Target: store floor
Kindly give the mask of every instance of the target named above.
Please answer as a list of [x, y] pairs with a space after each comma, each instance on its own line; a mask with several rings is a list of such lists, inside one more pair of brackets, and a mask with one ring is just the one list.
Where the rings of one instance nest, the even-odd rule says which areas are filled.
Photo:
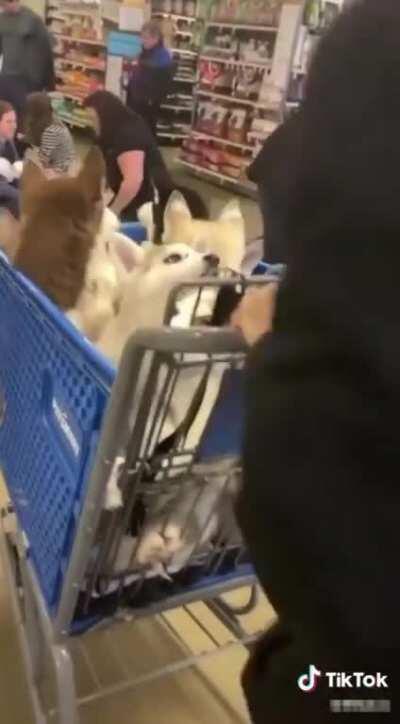
[[[226, 652], [217, 653], [199, 666], [139, 687], [132, 692], [118, 695], [106, 700], [87, 704], [82, 711], [82, 724], [183, 724], [207, 724], [212, 721], [221, 724], [239, 724], [249, 721], [239, 682], [239, 677], [247, 656], [246, 650], [239, 645]], [[200, 620], [197, 625], [189, 614], [180, 609], [168, 616], [168, 628], [158, 619], [148, 619], [127, 627], [116, 636], [115, 642], [126, 672], [131, 675], [144, 673], [182, 658], [182, 649], [173, 633], [177, 631], [192, 654], [217, 650], [216, 643], [222, 645], [233, 638], [202, 603], [191, 606], [191, 612]], [[30, 705], [6, 582], [0, 564], [0, 719], [5, 724], [31, 724], [32, 720]], [[168, 148], [165, 153], [168, 164], [185, 184], [198, 190], [209, 204], [212, 217], [233, 194], [188, 175], [175, 164], [176, 152]], [[108, 647], [108, 641], [99, 635], [90, 639], [89, 648], [97, 676], [103, 683], [116, 681], [117, 665]], [[272, 621], [273, 611], [264, 598], [252, 614], [245, 619], [245, 629], [251, 632], [260, 631]], [[261, 234], [261, 219], [256, 203], [248, 199], [240, 198], [245, 219], [248, 239], [253, 239]], [[80, 695], [88, 695], [92, 684], [87, 663], [78, 650], [76, 662], [78, 688]], [[0, 480], [0, 505], [7, 499], [6, 489]], [[245, 600], [249, 591], [240, 591], [235, 594], [235, 600]], [[203, 628], [207, 628], [214, 640], [205, 634]]]

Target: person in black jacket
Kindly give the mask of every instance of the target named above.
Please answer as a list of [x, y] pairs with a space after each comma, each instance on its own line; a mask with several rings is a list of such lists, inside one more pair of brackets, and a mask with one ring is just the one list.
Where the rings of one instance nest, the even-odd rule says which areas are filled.
[[2, 63], [1, 74], [12, 79], [18, 87], [20, 92], [26, 95], [35, 91], [49, 91], [54, 90], [55, 82], [53, 53], [51, 37], [42, 19], [28, 7], [23, 6], [20, 0], [1, 0], [2, 12], [0, 16], [0, 53], [2, 57]]
[[128, 86], [127, 97], [127, 104], [129, 108], [137, 113], [146, 121], [152, 131], [155, 135], [160, 106], [167, 94], [169, 86], [172, 80], [174, 71], [174, 65], [171, 54], [165, 46], [161, 29], [157, 21], [152, 20], [144, 25], [141, 32], [142, 46], [142, 51], [137, 61], [133, 67]]
[[358, 720], [353, 712], [368, 711], [370, 722], [400, 721], [400, 587], [398, 574], [400, 515], [400, 285], [397, 272], [400, 265], [400, 204], [399, 199], [400, 129], [400, 5], [398, 0], [360, 0], [344, 12], [319, 45], [310, 71], [302, 116], [301, 145], [290, 193], [287, 216], [288, 270], [277, 297], [272, 334], [265, 301], [247, 296], [234, 320], [254, 344], [248, 364], [247, 421], [244, 455], [244, 482], [237, 511], [260, 581], [280, 618], [254, 651], [242, 679], [254, 724], [320, 724]]

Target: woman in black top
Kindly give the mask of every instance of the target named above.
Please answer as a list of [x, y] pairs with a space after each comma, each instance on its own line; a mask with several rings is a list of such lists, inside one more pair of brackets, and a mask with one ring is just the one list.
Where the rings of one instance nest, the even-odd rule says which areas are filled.
[[137, 114], [127, 108], [118, 97], [107, 91], [98, 91], [87, 98], [85, 104], [92, 121], [99, 145], [106, 159], [108, 185], [115, 195], [110, 207], [122, 220], [136, 220], [139, 207], [154, 198], [154, 186], [158, 187], [170, 182], [168, 173], [152, 133], [142, 118]]

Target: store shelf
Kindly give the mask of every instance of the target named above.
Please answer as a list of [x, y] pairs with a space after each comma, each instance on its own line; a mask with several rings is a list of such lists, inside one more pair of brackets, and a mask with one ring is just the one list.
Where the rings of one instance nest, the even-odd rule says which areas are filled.
[[207, 178], [217, 180], [221, 183], [233, 185], [237, 191], [255, 197], [257, 193], [256, 186], [253, 184], [244, 182], [222, 173], [216, 172], [199, 165], [192, 164], [182, 159], [178, 159], [178, 163], [192, 171], [195, 175], [209, 177]]
[[174, 35], [184, 37], [192, 37], [193, 33], [191, 31], [187, 31], [175, 30], [174, 33]]
[[106, 46], [104, 40], [98, 40], [83, 38], [79, 38], [75, 36], [65, 35], [57, 32], [53, 32], [53, 35], [61, 40], [76, 43], [90, 45], [105, 48]]
[[278, 28], [274, 26], [252, 25], [231, 23], [214, 21], [206, 22], [206, 27], [219, 27], [226, 28], [234, 30], [242, 30], [255, 31], [276, 33], [278, 32]]
[[187, 138], [188, 137], [188, 133], [180, 133], [163, 131], [157, 130], [157, 136], [163, 138], [178, 139], [182, 140]]
[[191, 16], [179, 15], [171, 13], [170, 13], [155, 12], [151, 14], [155, 17], [164, 18], [169, 19], [170, 18], [173, 20], [182, 21], [186, 21], [190, 23], [192, 23], [196, 22], [196, 17]]
[[250, 145], [239, 143], [234, 142], [227, 139], [208, 134], [192, 129], [192, 135], [200, 140], [212, 141], [224, 145], [228, 145], [245, 151], [254, 152], [255, 148]]
[[[177, 94], [170, 94], [173, 95], [175, 99], [176, 98], [182, 100], [188, 100], [193, 101], [193, 95], [183, 94], [175, 93]], [[167, 101], [168, 103], [168, 98]]]
[[85, 62], [62, 57], [58, 57], [56, 62], [71, 66], [72, 67], [78, 67], [86, 70], [104, 73], [107, 71], [105, 65], [101, 68], [85, 63]]
[[191, 112], [193, 111], [193, 107], [180, 105], [175, 105], [171, 103], [165, 103], [161, 105], [161, 109], [172, 110], [178, 112]]
[[266, 109], [265, 104], [258, 102], [246, 99], [241, 99], [234, 96], [230, 96], [201, 89], [196, 90], [197, 95], [211, 98], [217, 100], [225, 101], [231, 103], [248, 106], [253, 108]]
[[81, 96], [75, 95], [71, 93], [65, 92], [60, 86], [56, 87], [56, 91], [62, 95], [65, 98], [73, 101], [80, 105], [82, 105], [84, 101], [84, 96]]
[[[93, 10], [88, 9], [88, 10], [79, 9], [73, 10], [75, 9], [64, 9], [64, 7], [60, 8], [59, 13], [63, 16], [89, 17], [93, 17]], [[100, 15], [100, 9], [98, 6], [96, 9]]]
[[220, 63], [228, 66], [243, 67], [249, 67], [266, 70], [270, 70], [272, 65], [270, 61], [263, 63], [257, 63], [249, 61], [241, 60], [234, 60], [221, 57], [218, 56], [200, 55], [200, 60], [204, 60], [215, 63]]
[[175, 76], [173, 80], [175, 83], [175, 81], [178, 82], [194, 84], [197, 82], [197, 78], [194, 76], [190, 78], [188, 78], [180, 76]]
[[171, 48], [170, 51], [171, 53], [184, 56], [192, 57], [196, 57], [198, 56], [198, 52], [184, 49], [176, 48]]

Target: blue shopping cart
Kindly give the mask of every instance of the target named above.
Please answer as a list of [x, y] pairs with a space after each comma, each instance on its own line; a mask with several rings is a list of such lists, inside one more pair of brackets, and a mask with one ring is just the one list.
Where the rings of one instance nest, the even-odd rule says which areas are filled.
[[[84, 641], [86, 631], [112, 624], [128, 611], [135, 617], [159, 614], [197, 600], [206, 601], [212, 610], [244, 644], [253, 639], [242, 630], [238, 617], [249, 608], [233, 610], [221, 598], [222, 593], [243, 586], [251, 586], [250, 606], [254, 604], [255, 577], [235, 524], [222, 532], [216, 523], [205, 544], [204, 532], [220, 503], [216, 501], [187, 548], [185, 521], [179, 530], [186, 547], [186, 557], [177, 566], [175, 553], [164, 551], [156, 567], [152, 550], [145, 560], [138, 555], [153, 502], [185, 485], [191, 496], [192, 477], [202, 492], [216, 480], [222, 495], [240, 474], [240, 449], [242, 433], [242, 374], [245, 352], [240, 337], [230, 330], [209, 328], [141, 330], [128, 341], [117, 375], [112, 367], [35, 286], [13, 269], [2, 254], [0, 268], [0, 462], [12, 503], [2, 511], [0, 538], [22, 644], [37, 724], [44, 724], [57, 715], [61, 724], [77, 724], [84, 697], [77, 697], [70, 646], [75, 636]], [[55, 677], [55, 701], [48, 707], [42, 690], [50, 664]], [[127, 689], [126, 680], [104, 689], [98, 683], [89, 701]], [[145, 234], [137, 223], [123, 230], [139, 242]], [[173, 432], [167, 419], [178, 397], [181, 403]], [[110, 489], [117, 490], [121, 502], [110, 507], [106, 500]], [[200, 504], [198, 496], [186, 516], [193, 521]], [[204, 280], [203, 288], [218, 287], [219, 282]], [[243, 284], [244, 280], [234, 279], [221, 284]], [[190, 658], [181, 662], [181, 667], [193, 662]]]

